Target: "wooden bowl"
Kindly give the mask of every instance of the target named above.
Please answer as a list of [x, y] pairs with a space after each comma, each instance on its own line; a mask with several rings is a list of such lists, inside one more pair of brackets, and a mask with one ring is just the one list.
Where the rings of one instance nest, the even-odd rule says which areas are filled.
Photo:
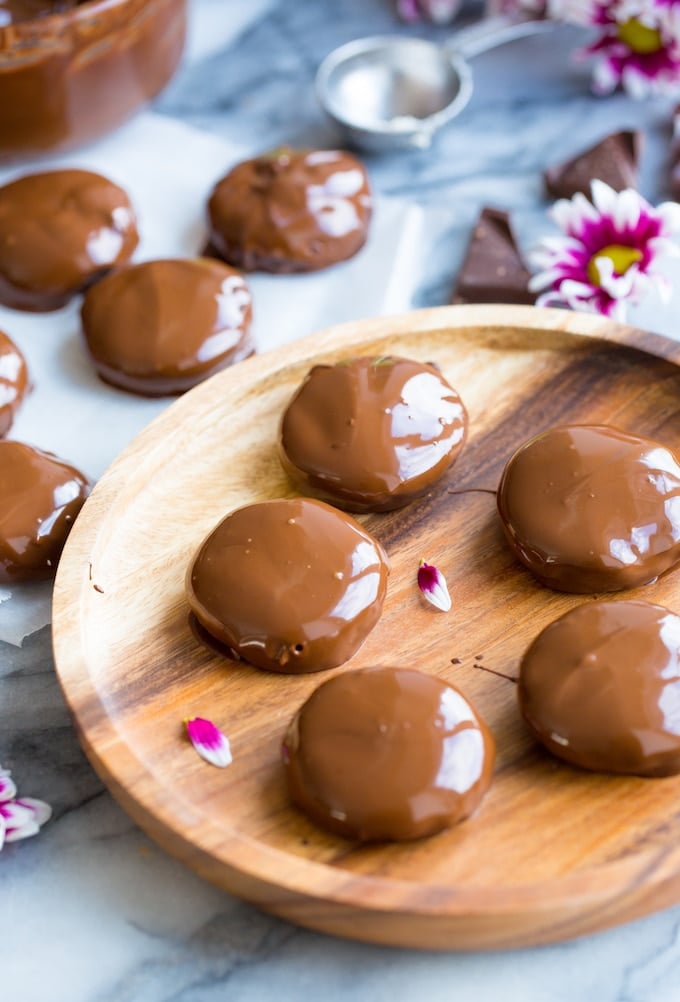
[[[514, 676], [524, 649], [543, 626], [588, 597], [559, 594], [543, 588], [513, 559], [502, 538], [493, 496], [470, 488], [494, 489], [507, 458], [527, 437], [561, 422], [610, 423], [676, 447], [680, 441], [680, 345], [588, 315], [526, 307], [465, 306], [433, 309], [337, 327], [240, 364], [212, 378], [174, 403], [131, 444], [101, 479], [74, 527], [59, 567], [54, 596], [54, 645], [58, 674], [86, 752], [102, 779], [131, 816], [161, 845], [213, 883], [280, 916], [314, 929], [371, 942], [430, 948], [480, 949], [547, 943], [599, 930], [670, 905], [680, 899], [680, 777], [653, 780], [592, 774], [560, 764], [534, 743], [518, 715], [514, 684], [473, 667], [476, 662]], [[279, 676], [225, 660], [197, 642], [189, 628], [184, 590], [185, 568], [201, 540], [224, 514], [242, 503], [293, 494], [277, 459], [276, 434], [281, 409], [313, 363], [387, 352], [436, 362], [463, 397], [470, 415], [469, 440], [459, 461], [428, 496], [398, 512], [361, 518], [385, 544], [393, 565], [383, 617], [358, 654], [341, 671], [380, 663], [411, 665], [454, 681], [471, 698], [495, 733], [499, 756], [493, 785], [476, 816], [439, 836], [407, 844], [362, 845], [325, 834], [289, 805], [279, 757], [280, 741], [291, 715], [327, 674]], [[229, 735], [235, 761], [223, 771], [201, 761], [184, 736], [182, 720], [192, 716], [210, 717]], [[421, 601], [415, 581], [420, 557], [438, 565], [448, 578], [454, 609], [443, 615]], [[680, 610], [680, 574], [673, 572], [630, 594]]]

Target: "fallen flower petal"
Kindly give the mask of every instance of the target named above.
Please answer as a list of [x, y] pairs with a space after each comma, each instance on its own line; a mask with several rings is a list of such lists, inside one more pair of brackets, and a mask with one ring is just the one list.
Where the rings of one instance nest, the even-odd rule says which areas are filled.
[[422, 559], [418, 569], [417, 577], [418, 585], [422, 594], [427, 601], [438, 609], [445, 612], [451, 609], [452, 603], [445, 577], [436, 566], [428, 564]]
[[11, 800], [16, 796], [17, 792], [15, 784], [11, 779], [11, 775], [9, 770], [5, 770], [0, 767], [0, 803]]
[[221, 768], [228, 766], [232, 761], [232, 756], [228, 739], [211, 721], [204, 718], [194, 718], [185, 720], [188, 736], [193, 746], [199, 755], [211, 764]]
[[4, 827], [4, 842], [8, 843], [26, 838], [37, 834], [42, 826], [51, 816], [52, 811], [49, 805], [42, 801], [32, 798], [18, 798], [0, 804], [0, 814]]

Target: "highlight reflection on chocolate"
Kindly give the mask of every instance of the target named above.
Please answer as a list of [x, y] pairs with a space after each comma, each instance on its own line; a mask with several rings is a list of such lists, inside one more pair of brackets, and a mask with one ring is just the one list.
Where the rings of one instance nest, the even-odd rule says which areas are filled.
[[646, 776], [664, 776], [680, 772], [680, 719], [676, 709], [680, 704], [680, 617], [667, 609], [641, 601], [597, 601], [577, 607], [547, 627], [531, 644], [521, 663], [518, 693], [522, 715], [539, 741], [555, 755], [568, 762], [590, 770]]
[[316, 689], [290, 723], [283, 745], [282, 754], [292, 800], [318, 824], [334, 833], [363, 840], [405, 840], [431, 835], [467, 817], [476, 810], [490, 784], [496, 747], [489, 730], [462, 694], [443, 680], [411, 669], [376, 667], [336, 675]]
[[12, 425], [15, 414], [29, 388], [29, 380], [27, 367], [25, 359], [20, 350], [6, 334], [0, 331], [0, 437], [6, 435]]
[[279, 434], [279, 456], [286, 472], [298, 489], [327, 499], [351, 511], [382, 511], [398, 508], [426, 493], [456, 459], [464, 444], [468, 419], [460, 397], [432, 364], [390, 356], [353, 359], [333, 365], [317, 365], [310, 371], [283, 413]]
[[244, 271], [261, 271], [277, 273], [307, 272], [321, 269], [354, 256], [366, 242], [372, 210], [372, 197], [365, 168], [354, 156], [338, 150], [297, 151], [284, 148], [239, 164], [217, 183], [209, 199], [210, 251]]
[[86, 346], [100, 377], [107, 382], [138, 394], [152, 396], [181, 393], [220, 370], [252, 354], [254, 348], [248, 333], [253, 309], [250, 291], [242, 275], [229, 266], [214, 260], [200, 258], [149, 261], [119, 269], [89, 290], [84, 299], [81, 313]]
[[24, 176], [0, 188], [0, 303], [15, 309], [40, 312], [58, 309], [114, 267], [128, 261], [138, 243], [135, 214], [125, 191], [101, 175], [84, 170], [66, 169]]
[[507, 463], [499, 485], [497, 504], [506, 537], [514, 553], [542, 583], [563, 592], [594, 593], [635, 587], [652, 581], [680, 561], [680, 460], [662, 444], [606, 426], [573, 425], [555, 428], [540, 434], [521, 447]]
[[299, 498], [260, 502], [237, 509], [224, 518], [202, 544], [188, 570], [186, 583], [189, 606], [202, 627], [236, 654], [257, 667], [292, 674], [316, 671], [341, 665], [357, 651], [381, 615], [389, 567], [383, 547], [352, 518], [317, 500]]
[[19, 442], [0, 440], [0, 581], [7, 583], [53, 577], [62, 550], [75, 519], [91, 489], [90, 483], [82, 473], [55, 456]]

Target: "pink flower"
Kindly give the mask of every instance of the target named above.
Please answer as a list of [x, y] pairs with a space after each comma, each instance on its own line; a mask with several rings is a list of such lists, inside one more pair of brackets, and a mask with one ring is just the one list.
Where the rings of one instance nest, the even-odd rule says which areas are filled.
[[462, 0], [397, 0], [397, 12], [402, 19], [408, 22], [416, 21], [422, 18], [436, 23], [443, 24], [451, 22], [457, 15], [462, 5]]
[[680, 0], [616, 0], [607, 4], [597, 0], [551, 0], [551, 16], [571, 22], [598, 28], [598, 38], [578, 54], [583, 58], [591, 56], [596, 58], [592, 87], [596, 93], [607, 94], [621, 86], [637, 99], [653, 94], [667, 94], [680, 93]]
[[651, 294], [668, 301], [671, 290], [668, 282], [658, 269], [665, 257], [679, 253], [670, 237], [680, 231], [680, 205], [668, 202], [655, 208], [631, 188], [617, 193], [601, 181], [592, 181], [592, 203], [582, 194], [556, 202], [550, 213], [565, 235], [544, 238], [531, 257], [532, 263], [541, 270], [530, 282], [531, 291], [545, 290], [537, 301], [537, 305], [560, 305], [587, 312], [596, 312], [624, 321], [627, 302], [636, 303]]
[[424, 560], [421, 560], [417, 574], [418, 585], [423, 596], [427, 601], [441, 611], [449, 611], [452, 604], [445, 577], [436, 566], [427, 564]]
[[226, 737], [212, 721], [198, 717], [185, 720], [188, 736], [194, 748], [200, 756], [210, 763], [221, 768], [228, 766], [232, 761], [232, 757], [229, 742]]
[[35, 835], [51, 816], [51, 808], [45, 802], [31, 798], [18, 798], [16, 787], [8, 770], [3, 770], [0, 766], [0, 850], [4, 844], [23, 839]]

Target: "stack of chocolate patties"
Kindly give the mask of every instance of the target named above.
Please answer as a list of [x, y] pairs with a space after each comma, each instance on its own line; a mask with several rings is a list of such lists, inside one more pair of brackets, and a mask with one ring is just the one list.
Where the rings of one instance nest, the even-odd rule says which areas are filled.
[[[528, 288], [531, 274], [522, 256], [513, 231], [509, 214], [501, 209], [484, 207], [472, 232], [464, 261], [458, 274], [452, 298], [454, 304], [485, 303], [534, 304], [537, 295]], [[641, 138], [638, 132], [622, 131], [608, 135], [592, 146], [566, 161], [548, 167], [543, 176], [546, 193], [551, 199], [571, 198], [578, 192], [590, 196], [590, 184], [593, 179], [600, 179], [617, 191], [637, 186]], [[679, 139], [674, 176], [674, 191], [680, 194], [680, 143]]]

